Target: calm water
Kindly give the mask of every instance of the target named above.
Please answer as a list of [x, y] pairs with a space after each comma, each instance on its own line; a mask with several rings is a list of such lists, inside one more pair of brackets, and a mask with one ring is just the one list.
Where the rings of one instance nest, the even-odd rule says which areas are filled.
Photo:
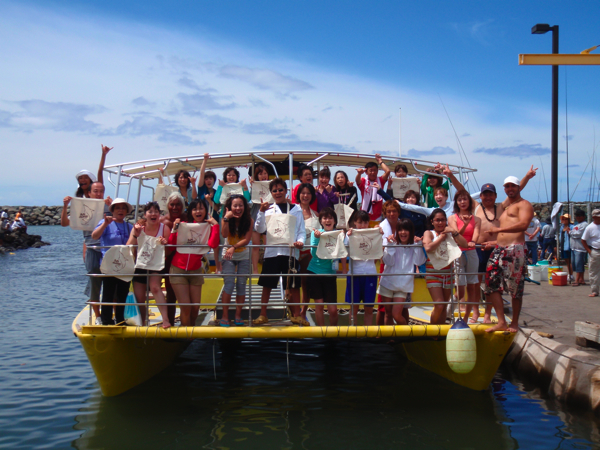
[[[70, 330], [72, 320], [82, 307], [84, 283], [80, 233], [58, 227], [31, 227], [30, 232], [40, 234], [53, 245], [0, 257], [0, 448], [49, 448], [112, 449], [116, 448], [299, 449], [425, 448], [430, 449], [598, 449], [598, 425], [590, 415], [568, 412], [499, 373], [488, 392], [473, 392], [454, 385], [399, 359], [391, 348], [385, 344], [311, 341], [290, 343], [290, 374], [288, 378], [285, 342], [230, 342], [213, 346], [213, 342], [194, 342], [170, 369], [135, 389], [116, 398], [103, 398], [83, 351]], [[213, 350], [216, 354], [216, 380], [213, 374]]]

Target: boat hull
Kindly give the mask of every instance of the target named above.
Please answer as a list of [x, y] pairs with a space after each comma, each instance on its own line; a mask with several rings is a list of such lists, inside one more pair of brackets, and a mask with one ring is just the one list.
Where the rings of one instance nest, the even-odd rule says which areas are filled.
[[479, 328], [488, 328], [483, 326], [471, 326], [475, 334], [477, 358], [475, 366], [471, 372], [464, 374], [455, 373], [447, 364], [445, 340], [434, 341], [430, 340], [423, 340], [398, 343], [395, 348], [409, 360], [423, 368], [464, 387], [476, 390], [484, 390], [488, 388], [492, 380], [514, 339], [515, 333], [502, 332], [486, 333], [477, 332]]

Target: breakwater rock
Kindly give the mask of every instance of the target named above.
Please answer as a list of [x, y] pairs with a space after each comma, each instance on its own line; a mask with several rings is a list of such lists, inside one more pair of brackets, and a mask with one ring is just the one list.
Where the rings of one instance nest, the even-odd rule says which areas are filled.
[[41, 236], [37, 235], [30, 235], [21, 230], [10, 232], [6, 230], [2, 230], [0, 233], [0, 254], [4, 254], [8, 252], [13, 252], [17, 250], [32, 248], [38, 248], [50, 244], [41, 240]]
[[[27, 225], [60, 225], [60, 221], [63, 205], [57, 206], [4, 206], [0, 207], [1, 210], [6, 210], [12, 223], [16, 214], [19, 210], [23, 216], [23, 219]], [[132, 213], [125, 217], [127, 221], [133, 223], [134, 218], [134, 214]]]

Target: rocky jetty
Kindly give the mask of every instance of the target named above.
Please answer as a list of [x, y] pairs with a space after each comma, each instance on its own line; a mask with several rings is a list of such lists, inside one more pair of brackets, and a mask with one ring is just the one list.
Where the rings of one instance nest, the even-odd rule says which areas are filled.
[[0, 254], [3, 254], [29, 248], [38, 248], [50, 244], [41, 240], [41, 236], [37, 235], [30, 235], [26, 232], [21, 230], [10, 232], [6, 230], [2, 230], [0, 233]]
[[[7, 210], [11, 223], [14, 218], [15, 214], [20, 211], [26, 224], [28, 225], [60, 225], [60, 219], [63, 207], [62, 204], [58, 206], [1, 206], [0, 210]], [[134, 218], [134, 214], [132, 213], [126, 217], [126, 220], [133, 223]]]

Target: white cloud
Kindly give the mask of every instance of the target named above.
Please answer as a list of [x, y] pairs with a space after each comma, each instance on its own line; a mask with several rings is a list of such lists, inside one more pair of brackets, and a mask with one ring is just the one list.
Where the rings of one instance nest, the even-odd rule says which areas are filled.
[[269, 69], [253, 68], [235, 65], [225, 65], [218, 70], [221, 77], [235, 79], [245, 82], [261, 90], [269, 90], [279, 94], [286, 95], [296, 92], [308, 90], [314, 88], [309, 83], [277, 72]]

